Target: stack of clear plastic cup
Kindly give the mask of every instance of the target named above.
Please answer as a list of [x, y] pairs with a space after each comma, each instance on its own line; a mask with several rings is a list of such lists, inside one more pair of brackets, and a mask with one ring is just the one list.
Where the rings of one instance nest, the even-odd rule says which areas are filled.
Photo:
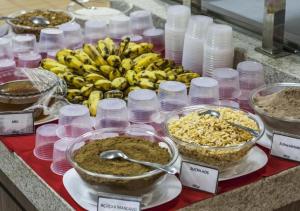
[[126, 35], [121, 38], [123, 39], [127, 37], [129, 38], [131, 42], [138, 43], [144, 42], [143, 41], [143, 37], [140, 35], [136, 34], [132, 34], [130, 35]]
[[265, 84], [264, 77], [264, 73], [262, 64], [259, 63], [254, 61], [243, 61], [245, 62], [240, 62], [237, 67], [237, 71], [239, 72], [239, 80], [240, 84], [241, 94], [239, 98], [239, 101], [241, 108], [251, 111], [252, 111], [251, 107], [249, 105], [249, 101], [250, 93], [252, 90], [257, 88], [264, 84]]
[[12, 39], [12, 46], [13, 50], [14, 58], [17, 59], [19, 54], [33, 52], [37, 52], [36, 36], [32, 34], [18, 34], [20, 35], [15, 35]]
[[0, 71], [1, 73], [6, 75], [6, 77], [2, 77], [1, 81], [0, 82], [6, 82], [10, 80], [12, 78], [14, 78], [14, 73], [16, 70], [16, 64], [14, 60], [13, 55], [12, 49], [11, 40], [7, 38], [0, 38]]
[[168, 82], [163, 82], [159, 85], [158, 96], [160, 103], [160, 105], [161, 111], [168, 112], [176, 110], [184, 107], [188, 105], [188, 101], [187, 90], [186, 85], [180, 82], [174, 81], [166, 81]]
[[165, 58], [173, 60], [176, 64], [180, 64], [182, 63], [182, 59], [184, 42], [184, 38], [186, 30], [191, 13], [190, 8], [182, 5], [177, 5], [173, 6], [169, 6], [167, 13], [167, 18], [165, 26]]
[[66, 23], [59, 26], [59, 29], [63, 31], [65, 39], [64, 38], [65, 46], [66, 48], [71, 49], [78, 49], [82, 47], [83, 41], [83, 36], [81, 30], [81, 28], [79, 24], [75, 22], [71, 22], [73, 23]]
[[193, 71], [202, 74], [203, 60], [204, 42], [205, 44], [207, 30], [209, 26], [213, 23], [213, 19], [212, 18], [207, 16], [197, 15], [198, 16], [193, 16], [190, 18], [187, 30], [185, 34], [183, 53], [182, 64], [185, 69]]
[[51, 58], [55, 58], [57, 51], [65, 47], [64, 36], [64, 34], [62, 30], [54, 28], [46, 28], [41, 30], [39, 44], [39, 50], [42, 56], [42, 58], [48, 57]]
[[159, 102], [156, 94], [154, 91], [146, 89], [141, 89], [130, 92], [128, 96], [128, 107], [129, 121], [135, 123], [148, 123], [155, 122], [158, 117], [159, 119]]
[[59, 112], [59, 118], [58, 122], [59, 126], [56, 132], [59, 138], [74, 138], [92, 130], [93, 130], [93, 124], [89, 111], [87, 107], [83, 105], [73, 104], [69, 105], [67, 105], [61, 108]]
[[96, 44], [98, 40], [99, 40], [103, 39], [107, 37], [107, 25], [106, 21], [102, 20], [89, 20], [85, 22], [84, 33], [84, 37], [85, 43]]
[[204, 46], [203, 69], [203, 75], [211, 77], [214, 69], [219, 68], [232, 68], [233, 64], [234, 52], [234, 48], [232, 42], [232, 27], [222, 24], [212, 24], [208, 29], [206, 41]]
[[17, 64], [18, 67], [34, 68], [38, 68], [40, 66], [40, 62], [42, 58], [40, 54], [36, 52], [30, 52], [26, 53], [22, 53], [18, 55]]
[[54, 143], [59, 140], [59, 138], [56, 134], [56, 129], [57, 131], [58, 125], [56, 124], [47, 124], [41, 126], [36, 130], [35, 147], [33, 151], [34, 154], [38, 159], [51, 161], [53, 158], [53, 151]]
[[190, 103], [191, 105], [210, 104], [218, 105], [219, 101], [219, 88], [218, 81], [212, 78], [208, 77], [200, 77], [198, 78], [193, 78], [191, 82], [191, 86], [189, 92], [189, 97]]
[[152, 43], [153, 45], [153, 51], [159, 53], [164, 53], [165, 49], [165, 37], [164, 30], [162, 29], [154, 28], [150, 28], [152, 29], [148, 29], [143, 32], [144, 41], [147, 42]]
[[12, 44], [10, 39], [6, 38], [0, 38], [0, 59], [7, 59], [11, 60], [15, 59], [13, 57]]
[[131, 29], [130, 18], [124, 15], [118, 15], [120, 16], [115, 16], [111, 18], [110, 17], [109, 26], [109, 35], [117, 44], [121, 41], [122, 37], [126, 35], [131, 34]]
[[128, 113], [126, 103], [124, 100], [115, 98], [109, 98], [100, 101], [97, 108], [96, 122], [95, 127], [96, 129], [117, 127], [118, 128], [125, 128], [130, 125], [129, 124], [128, 117]]
[[60, 175], [62, 175], [70, 169], [72, 168], [72, 166], [69, 162], [66, 157], [66, 151], [69, 145], [72, 144], [73, 139], [67, 138], [62, 138], [54, 143], [53, 154], [53, 160], [50, 167], [53, 173]]
[[145, 30], [153, 27], [153, 22], [151, 12], [144, 10], [139, 10], [131, 13], [130, 12], [131, 27], [132, 33], [140, 35], [142, 35]]
[[223, 105], [223, 99], [224, 101], [224, 105], [228, 105], [230, 102], [227, 101], [233, 101], [232, 104], [237, 104], [234, 102], [236, 102], [241, 93], [240, 91], [239, 78], [239, 72], [231, 68], [218, 68], [213, 71], [213, 78], [218, 81], [219, 87], [220, 106], [221, 105]]

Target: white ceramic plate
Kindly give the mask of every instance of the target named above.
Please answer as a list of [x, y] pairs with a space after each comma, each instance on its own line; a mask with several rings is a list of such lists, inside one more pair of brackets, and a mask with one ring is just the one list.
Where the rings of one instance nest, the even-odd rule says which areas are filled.
[[[80, 177], [74, 168], [72, 168], [64, 174], [63, 179], [63, 183], [66, 189], [73, 199], [82, 207], [87, 210], [92, 211], [97, 211], [97, 195], [95, 195], [93, 190], [88, 187]], [[143, 206], [142, 209], [146, 209], [158, 206], [168, 202], [177, 197], [181, 193], [182, 187], [180, 182], [175, 175], [167, 175], [165, 180], [153, 190], [142, 197], [143, 199], [142, 204], [146, 204], [146, 206]]]
[[[257, 171], [266, 165], [268, 158], [264, 151], [259, 148], [255, 146], [249, 152], [241, 161], [234, 166], [233, 166], [229, 168], [224, 171], [220, 172], [219, 179], [219, 181], [223, 181], [232, 179], [247, 175], [256, 171]], [[181, 160], [180, 156], [175, 163], [175, 167], [176, 167], [179, 173], [180, 170]]]

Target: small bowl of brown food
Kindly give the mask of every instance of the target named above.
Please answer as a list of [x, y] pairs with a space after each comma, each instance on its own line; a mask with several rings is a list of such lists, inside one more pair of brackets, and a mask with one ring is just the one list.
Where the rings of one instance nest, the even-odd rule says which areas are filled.
[[250, 105], [258, 116], [262, 119], [266, 127], [267, 135], [271, 138], [275, 131], [280, 132], [286, 133], [294, 135], [300, 135], [300, 83], [276, 83], [262, 86], [256, 89], [251, 93], [250, 100]]
[[[54, 28], [65, 23], [74, 21], [74, 17], [69, 13], [65, 11], [61, 10], [43, 10], [39, 9], [37, 10], [33, 10], [29, 11], [23, 10], [15, 12], [7, 16], [12, 18], [13, 19], [8, 19], [7, 22], [12, 28], [13, 32], [17, 34], [35, 34], [38, 40], [40, 33], [41, 29], [46, 28]], [[36, 17], [40, 17], [44, 19], [49, 21], [49, 24], [45, 25], [43, 25], [35, 24], [32, 20]]]
[[158, 136], [152, 132], [137, 128], [132, 129], [110, 128], [106, 128], [87, 133], [79, 137], [71, 144], [67, 150], [67, 158], [80, 176], [87, 185], [97, 192], [102, 192], [140, 196], [150, 191], [164, 180], [166, 173], [159, 169], [155, 169], [136, 163], [121, 159], [117, 159], [109, 160], [100, 158], [100, 154], [105, 151], [112, 150], [119, 150], [123, 152], [130, 158], [137, 160], [160, 164], [165, 167], [173, 166], [178, 156], [178, 152], [174, 143], [168, 138]]

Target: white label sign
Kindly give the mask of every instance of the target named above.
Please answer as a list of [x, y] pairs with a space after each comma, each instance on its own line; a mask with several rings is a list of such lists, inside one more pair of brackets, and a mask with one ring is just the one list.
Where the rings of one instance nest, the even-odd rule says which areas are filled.
[[31, 111], [25, 111], [27, 112], [9, 113], [0, 113], [0, 135], [12, 135], [12, 134], [16, 135], [25, 134], [29, 134], [34, 132], [34, 123], [33, 112]]
[[121, 199], [112, 198], [104, 197], [99, 197], [98, 200], [98, 211], [140, 211], [140, 201]]
[[280, 157], [291, 160], [298, 161], [300, 162], [300, 137], [292, 136], [285, 134], [274, 133], [273, 138], [273, 140], [271, 150], [271, 155], [277, 156]]
[[211, 193], [216, 193], [217, 191], [219, 172], [217, 169], [212, 168], [198, 165], [184, 161], [182, 161], [180, 176], [181, 183], [185, 186], [193, 188]]

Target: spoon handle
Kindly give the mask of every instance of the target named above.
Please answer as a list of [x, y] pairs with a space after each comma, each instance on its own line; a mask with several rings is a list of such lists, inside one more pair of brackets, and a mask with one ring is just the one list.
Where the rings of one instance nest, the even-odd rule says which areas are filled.
[[0, 20], [12, 20], [16, 18], [5, 16], [0, 16]]
[[250, 128], [237, 124], [230, 122], [228, 122], [229, 124], [233, 126], [241, 129], [248, 132], [252, 135], [256, 137], [258, 137], [259, 133], [254, 130]]
[[143, 161], [136, 160], [134, 159], [128, 158], [126, 159], [132, 162], [138, 163], [142, 165], [148, 166], [154, 168], [159, 169], [166, 172], [170, 174], [176, 174], [177, 172], [176, 168], [173, 167], [163, 166], [159, 164]]
[[84, 8], [89, 9], [89, 7], [88, 7], [82, 3], [76, 0], [70, 0], [73, 2], [79, 5]]

